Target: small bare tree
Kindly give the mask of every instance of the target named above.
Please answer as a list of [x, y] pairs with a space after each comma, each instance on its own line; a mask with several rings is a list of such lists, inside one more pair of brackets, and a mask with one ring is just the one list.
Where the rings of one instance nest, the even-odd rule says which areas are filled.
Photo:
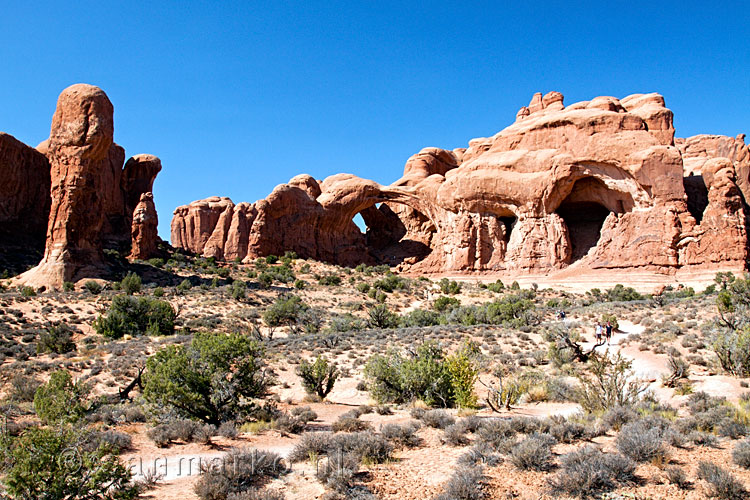
[[587, 362], [598, 347], [604, 346], [605, 341], [602, 339], [586, 352], [580, 343], [576, 333], [572, 330], [568, 324], [554, 324], [545, 334], [545, 339], [553, 344], [554, 349], [560, 352], [568, 351], [574, 360], [581, 362]]
[[503, 408], [507, 411], [511, 410], [513, 404], [516, 404], [524, 393], [528, 390], [527, 384], [518, 378], [509, 377], [509, 376], [504, 377], [498, 373], [496, 383], [486, 383], [479, 378], [480, 383], [487, 388], [488, 392], [485, 400], [489, 407], [495, 412], [500, 413]]

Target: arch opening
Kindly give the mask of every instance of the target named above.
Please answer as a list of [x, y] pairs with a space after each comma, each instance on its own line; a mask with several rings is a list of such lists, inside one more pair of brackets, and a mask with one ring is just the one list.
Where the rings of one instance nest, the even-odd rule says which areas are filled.
[[562, 218], [567, 228], [572, 250], [571, 263], [579, 260], [588, 254], [590, 250], [598, 244], [604, 222], [610, 213], [622, 213], [633, 207], [633, 198], [628, 194], [610, 189], [601, 181], [592, 177], [586, 177], [575, 182], [568, 196], [564, 199], [555, 212]]
[[437, 230], [428, 217], [412, 207], [394, 202], [382, 202], [368, 207], [357, 214], [361, 217], [366, 227], [364, 238], [368, 253], [377, 264], [386, 264], [390, 266], [395, 266], [403, 262], [414, 264], [426, 258], [432, 251], [431, 244], [433, 235]]

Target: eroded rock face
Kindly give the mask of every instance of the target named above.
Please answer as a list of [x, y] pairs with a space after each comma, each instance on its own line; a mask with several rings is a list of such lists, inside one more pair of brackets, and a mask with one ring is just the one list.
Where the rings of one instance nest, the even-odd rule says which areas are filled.
[[[536, 94], [518, 113], [514, 123], [492, 137], [470, 140], [468, 147], [451, 151], [426, 147], [407, 161], [403, 177], [388, 187], [343, 173], [318, 182], [304, 174], [277, 188], [264, 200], [236, 205], [227, 199], [202, 200], [176, 209], [172, 224], [172, 244], [201, 254], [245, 259], [292, 250], [301, 256], [347, 265], [376, 262], [400, 263], [402, 269], [424, 272], [469, 271], [496, 271], [547, 272], [575, 265], [591, 268], [647, 268], [669, 272], [683, 266], [711, 266], [744, 267], [748, 256], [745, 182], [750, 194], [750, 156], [742, 138], [711, 136], [674, 140], [673, 115], [659, 94], [635, 94], [622, 99], [604, 96], [565, 107], [561, 93]], [[360, 212], [368, 227], [365, 235], [351, 221]]]
[[[35, 207], [33, 222], [38, 215], [46, 227], [43, 258], [38, 266], [20, 276], [19, 282], [38, 287], [61, 287], [64, 282], [100, 276], [107, 271], [103, 256], [103, 246], [126, 246], [130, 243], [133, 212], [143, 192], [150, 191], [154, 177], [160, 168], [159, 158], [148, 156], [133, 157], [123, 170], [125, 153], [123, 148], [114, 143], [113, 105], [103, 91], [97, 87], [84, 84], [76, 84], [64, 90], [60, 95], [52, 121], [50, 138], [38, 146], [40, 153], [25, 152], [28, 161], [15, 159], [14, 166], [32, 164], [40, 171], [39, 178], [31, 183], [40, 192], [35, 194], [17, 193], [13, 199], [16, 206], [29, 205]], [[143, 237], [139, 237], [139, 244], [152, 237], [146, 230]], [[47, 206], [43, 200], [35, 202], [46, 191]]]
[[131, 252], [129, 258], [134, 259], [148, 259], [156, 254], [159, 240], [158, 235], [158, 218], [151, 191], [141, 194], [139, 203], [135, 207], [132, 217], [132, 224], [131, 235], [132, 241]]
[[38, 261], [44, 249], [45, 237], [50, 206], [50, 167], [46, 157], [37, 150], [22, 143], [10, 135], [0, 132], [0, 269], [12, 268], [15, 263], [24, 265]]

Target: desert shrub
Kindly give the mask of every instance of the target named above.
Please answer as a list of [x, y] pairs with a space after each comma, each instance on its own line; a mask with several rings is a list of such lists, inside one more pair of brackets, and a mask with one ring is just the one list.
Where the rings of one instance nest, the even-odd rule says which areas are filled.
[[403, 326], [408, 327], [425, 327], [438, 325], [441, 321], [441, 315], [434, 311], [415, 309], [401, 317], [400, 321]]
[[8, 396], [11, 401], [22, 402], [31, 402], [34, 400], [35, 394], [41, 383], [34, 378], [20, 374], [16, 374], [10, 381], [10, 388]]
[[372, 396], [379, 402], [403, 403], [422, 398], [428, 405], [452, 406], [454, 399], [450, 377], [445, 367], [443, 351], [436, 342], [426, 342], [417, 347], [415, 356], [407, 358], [397, 352], [393, 351], [386, 356], [380, 355], [375, 355], [370, 358], [365, 366], [364, 373], [368, 381], [368, 387]]
[[496, 450], [501, 449], [507, 441], [515, 436], [516, 432], [511, 425], [510, 421], [497, 418], [489, 419], [482, 422], [477, 431], [477, 436], [478, 442], [490, 446]]
[[562, 456], [560, 471], [548, 481], [553, 493], [581, 497], [595, 496], [599, 493], [608, 491], [616, 487], [618, 483], [626, 483], [633, 480], [636, 463], [623, 455], [605, 453], [593, 446], [590, 445]]
[[665, 468], [666, 477], [670, 484], [673, 484], [677, 486], [681, 489], [688, 489], [691, 484], [686, 475], [684, 470], [677, 466], [672, 466]]
[[617, 319], [616, 315], [609, 313], [603, 313], [600, 318], [600, 323], [604, 326], [608, 321], [614, 330], [619, 329], [619, 323]]
[[687, 405], [689, 411], [691, 415], [696, 415], [701, 413], [705, 413], [711, 410], [721, 407], [726, 402], [726, 398], [722, 397], [714, 397], [703, 391], [699, 391], [690, 395], [688, 398]]
[[728, 437], [731, 439], [738, 439], [747, 435], [748, 433], [748, 428], [746, 424], [735, 421], [731, 418], [723, 418], [715, 428], [715, 430], [719, 436]]
[[372, 287], [376, 289], [382, 290], [385, 292], [393, 292], [394, 290], [398, 290], [403, 289], [407, 287], [408, 281], [405, 279], [394, 274], [389, 271], [384, 277], [380, 279], [373, 282]]
[[731, 374], [743, 377], [750, 376], [750, 309], [750, 279], [724, 280], [716, 301], [719, 319], [712, 346], [723, 369]]
[[643, 462], [655, 460], [665, 461], [668, 453], [664, 439], [664, 429], [657, 426], [650, 425], [650, 421], [644, 420], [640, 420], [626, 424], [623, 426], [616, 439], [616, 445], [619, 452], [636, 462]]
[[232, 298], [236, 300], [240, 300], [245, 298], [246, 294], [246, 290], [247, 286], [244, 281], [238, 280], [232, 282], [230, 293]]
[[278, 297], [274, 303], [263, 312], [262, 316], [263, 320], [268, 326], [273, 327], [296, 324], [302, 312], [309, 307], [303, 302], [299, 296], [293, 295], [283, 295]]
[[93, 325], [97, 333], [109, 338], [118, 339], [126, 335], [136, 336], [141, 334], [156, 335], [170, 335], [174, 333], [174, 325], [176, 317], [176, 313], [169, 302], [147, 297], [133, 297], [125, 295], [117, 295], [113, 300], [106, 314], [97, 318]]
[[462, 306], [454, 307], [446, 315], [446, 321], [451, 324], [459, 324], [469, 326], [483, 324], [489, 324], [504, 325], [515, 328], [520, 328], [538, 324], [539, 319], [534, 311], [533, 290], [526, 290], [505, 296], [492, 302], [474, 306]]
[[483, 483], [485, 478], [481, 467], [476, 466], [470, 467], [463, 466], [458, 468], [447, 482], [443, 488], [443, 492], [434, 499], [437, 500], [477, 500], [484, 497], [483, 490]]
[[269, 289], [273, 283], [273, 275], [268, 272], [263, 272], [258, 275], [258, 283], [261, 289]]
[[377, 401], [399, 403], [408, 402], [420, 399], [430, 405], [449, 407], [459, 404], [472, 407], [476, 401], [473, 391], [473, 382], [476, 377], [476, 363], [472, 357], [472, 347], [467, 344], [455, 354], [446, 358], [438, 343], [429, 341], [417, 346], [413, 356], [406, 357], [393, 350], [387, 355], [374, 355], [368, 361], [364, 370], [370, 392]]
[[618, 431], [626, 424], [638, 418], [638, 414], [631, 408], [620, 406], [615, 406], [607, 411], [602, 417], [603, 423], [609, 428]]
[[345, 433], [334, 434], [330, 438], [327, 454], [346, 454], [350, 453], [362, 460], [367, 460], [374, 463], [381, 463], [389, 459], [393, 450], [393, 445], [381, 435], [370, 432], [364, 431], [363, 432]]
[[119, 459], [110, 445], [103, 441], [94, 446], [95, 439], [85, 430], [62, 426], [27, 429], [19, 438], [4, 438], [0, 454], [5, 460], [1, 482], [9, 498], [28, 499], [47, 499], [51, 500], [74, 499], [126, 500], [138, 497], [138, 490], [131, 480], [131, 472]]
[[454, 295], [460, 293], [462, 287], [461, 284], [455, 281], [447, 279], [448, 278], [444, 278], [439, 282], [440, 292], [449, 295]]
[[296, 407], [291, 410], [291, 415], [307, 422], [313, 421], [318, 418], [318, 414], [313, 411], [309, 406], [304, 406], [300, 407]]
[[356, 455], [349, 453], [335, 453], [328, 456], [323, 466], [318, 466], [316, 473], [318, 480], [334, 491], [342, 493], [346, 492], [352, 485], [355, 475], [359, 469], [360, 461]]
[[329, 286], [339, 286], [342, 281], [340, 275], [330, 274], [322, 276], [318, 279], [318, 283], [322, 285]]
[[32, 297], [37, 295], [37, 294], [34, 288], [30, 286], [21, 286], [20, 288], [20, 292], [23, 297]]
[[738, 442], [734, 447], [732, 451], [732, 459], [734, 463], [746, 469], [750, 469], [750, 439], [745, 439], [745, 440]]
[[276, 490], [251, 488], [239, 493], [231, 493], [227, 496], [227, 500], [284, 500], [285, 498], [284, 494], [280, 491]]
[[708, 433], [699, 431], [695, 431], [690, 433], [687, 437], [687, 439], [697, 446], [712, 447], [716, 447], [718, 444], [718, 439], [715, 435]]
[[417, 432], [421, 427], [418, 421], [411, 421], [403, 425], [395, 424], [387, 424], [381, 427], [381, 433], [383, 437], [397, 446], [406, 447], [415, 447], [420, 445], [422, 441]]
[[368, 315], [367, 322], [369, 327], [374, 328], [386, 329], [389, 328], [394, 328], [398, 326], [399, 320], [398, 316], [389, 309], [387, 305], [383, 304], [379, 304], [368, 309]]
[[502, 281], [498, 279], [494, 283], [490, 283], [486, 285], [486, 289], [487, 289], [495, 293], [499, 293], [505, 289], [505, 285]]
[[206, 434], [202, 430], [202, 425], [195, 421], [187, 419], [173, 419], [157, 425], [147, 431], [147, 435], [158, 447], [166, 447], [174, 441], [182, 441], [186, 443], [190, 443], [196, 441], [201, 441], [201, 434]]
[[191, 281], [189, 279], [185, 278], [176, 287], [179, 292], [183, 292], [187, 291], [191, 289], [193, 285]]
[[440, 296], [433, 302], [433, 309], [438, 312], [444, 312], [448, 311], [454, 307], [460, 306], [460, 301], [454, 297]]
[[115, 453], [119, 453], [132, 447], [132, 438], [129, 434], [112, 430], [108, 430], [98, 434], [98, 437], [102, 442], [107, 444]]
[[469, 443], [469, 440], [467, 436], [467, 430], [465, 426], [459, 422], [449, 425], [443, 429], [442, 442], [452, 446], [463, 446]]
[[153, 289], [153, 296], [159, 298], [163, 297], [165, 294], [165, 292], [163, 288], [161, 287], [157, 287]]
[[317, 414], [311, 411], [296, 414], [283, 412], [276, 416], [273, 422], [273, 427], [283, 433], [294, 434], [299, 434], [307, 429], [308, 422], [317, 418]]
[[90, 391], [90, 387], [82, 382], [74, 382], [70, 373], [64, 370], [59, 370], [52, 373], [48, 382], [37, 389], [34, 398], [34, 410], [44, 424], [54, 424], [64, 422], [73, 422], [81, 418], [85, 413], [87, 409], [86, 399]]
[[147, 431], [147, 437], [153, 441], [158, 447], [163, 448], [168, 446], [171, 442], [171, 434], [168, 426], [164, 424], [160, 424], [152, 428]]
[[555, 443], [555, 439], [549, 435], [541, 434], [532, 434], [520, 441], [512, 450], [510, 460], [513, 465], [522, 470], [535, 470], [540, 471], [549, 469], [552, 455], [551, 450], [552, 445]]
[[390, 405], [378, 405], [376, 406], [375, 407], [375, 412], [380, 415], [392, 415], [393, 411]]
[[245, 492], [260, 484], [266, 479], [280, 476], [284, 471], [283, 459], [277, 454], [272, 452], [249, 449], [235, 449], [222, 456], [219, 464], [208, 464], [202, 468], [202, 473], [193, 490], [201, 500], [226, 500], [230, 495]]
[[[541, 420], [533, 417], [515, 416], [509, 420], [510, 426], [514, 433], [531, 434], [537, 432], [541, 432], [543, 424]], [[545, 426], [547, 431], [549, 426]]]
[[194, 436], [195, 441], [205, 444], [211, 444], [211, 438], [217, 435], [217, 426], [210, 424], [204, 424], [198, 426], [195, 431]]
[[139, 275], [132, 272], [130, 272], [120, 281], [120, 289], [129, 295], [140, 292], [142, 287], [142, 281]]
[[325, 432], [309, 432], [301, 435], [299, 440], [289, 455], [289, 460], [293, 462], [298, 462], [308, 460], [314, 461], [318, 457], [325, 455], [329, 448], [331, 441], [331, 433]]
[[345, 413], [338, 418], [332, 425], [331, 427], [334, 432], [355, 432], [364, 431], [371, 428], [371, 424], [368, 422], [360, 420], [357, 415], [353, 415], [348, 413]]
[[265, 257], [265, 260], [267, 264], [274, 264], [279, 261], [279, 257], [275, 255], [269, 255]]
[[578, 402], [586, 411], [594, 413], [604, 411], [618, 406], [625, 407], [633, 406], [641, 399], [643, 394], [648, 389], [648, 383], [635, 377], [631, 368], [632, 363], [626, 359], [618, 352], [614, 357], [607, 354], [592, 356], [589, 366], [589, 373], [579, 376], [580, 385], [577, 396]]
[[434, 428], [443, 429], [455, 423], [455, 418], [443, 410], [437, 409], [429, 410], [424, 413], [421, 418], [422, 422], [426, 425]]
[[558, 442], [565, 443], [573, 443], [585, 437], [586, 433], [586, 427], [581, 423], [570, 421], [569, 420], [552, 424], [549, 429], [549, 434], [555, 438]]
[[325, 358], [319, 355], [313, 363], [303, 360], [297, 368], [297, 373], [302, 380], [303, 386], [308, 393], [316, 395], [323, 400], [332, 390], [340, 372], [333, 362], [330, 362]]
[[102, 285], [95, 281], [91, 280], [84, 282], [84, 287], [87, 291], [93, 295], [98, 295], [102, 290]]
[[750, 329], [741, 331], [724, 328], [717, 333], [713, 342], [712, 347], [717, 356], [722, 367], [725, 371], [733, 375], [744, 377], [750, 376]]
[[723, 500], [742, 500], [748, 498], [749, 493], [742, 484], [729, 472], [717, 465], [709, 462], [701, 461], [699, 464], [697, 474], [699, 478], [709, 483], [710, 487], [708, 494], [711, 497]]
[[263, 369], [263, 347], [257, 342], [241, 334], [197, 333], [189, 345], [170, 345], [151, 356], [147, 362], [147, 369], [144, 375], [144, 396], [147, 401], [172, 409], [179, 415], [217, 425], [247, 412], [252, 406], [248, 399], [264, 395], [271, 382]]
[[477, 380], [479, 371], [476, 356], [481, 352], [477, 346], [470, 342], [464, 342], [460, 349], [445, 359], [445, 365], [450, 377], [455, 403], [459, 408], [475, 408], [477, 404], [477, 397], [474, 390], [474, 387]]
[[562, 377], [557, 377], [553, 378], [549, 378], [545, 381], [545, 385], [548, 401], [557, 402], [566, 402], [575, 400], [576, 394], [575, 388], [567, 381]]
[[468, 451], [463, 454], [458, 458], [457, 462], [459, 466], [467, 466], [482, 465], [495, 466], [503, 461], [503, 457], [490, 446], [484, 443], [480, 443], [471, 447]]
[[611, 289], [607, 290], [606, 295], [607, 300], [612, 302], [617, 301], [628, 301], [643, 300], [645, 297], [638, 293], [634, 288], [630, 287], [626, 287], [621, 284], [617, 284]]
[[53, 325], [49, 325], [45, 330], [40, 333], [37, 345], [37, 352], [42, 353], [53, 352], [51, 353], [63, 354], [74, 351], [76, 346], [72, 339], [73, 329], [64, 323]]

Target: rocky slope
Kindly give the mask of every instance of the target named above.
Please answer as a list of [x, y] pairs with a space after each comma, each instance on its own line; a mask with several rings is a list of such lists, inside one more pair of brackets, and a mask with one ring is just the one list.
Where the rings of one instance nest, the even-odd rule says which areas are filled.
[[[514, 123], [492, 137], [473, 139], [465, 149], [447, 150], [427, 148], [407, 160], [403, 177], [388, 187], [344, 173], [319, 181], [303, 174], [275, 188], [267, 198], [254, 203], [234, 203], [228, 198], [213, 197], [176, 208], [171, 226], [172, 245], [215, 258], [248, 260], [291, 250], [301, 256], [346, 265], [365, 263], [388, 263], [413, 272], [496, 271], [547, 273], [577, 263], [591, 269], [649, 269], [666, 273], [683, 267], [744, 269], [748, 258], [747, 197], [750, 192], [750, 150], [742, 137], [702, 136], [674, 140], [673, 115], [659, 94], [635, 94], [622, 99], [603, 97], [564, 106], [561, 93], [535, 94], [529, 105], [521, 108]], [[351, 219], [360, 213], [369, 228], [364, 235]]]

